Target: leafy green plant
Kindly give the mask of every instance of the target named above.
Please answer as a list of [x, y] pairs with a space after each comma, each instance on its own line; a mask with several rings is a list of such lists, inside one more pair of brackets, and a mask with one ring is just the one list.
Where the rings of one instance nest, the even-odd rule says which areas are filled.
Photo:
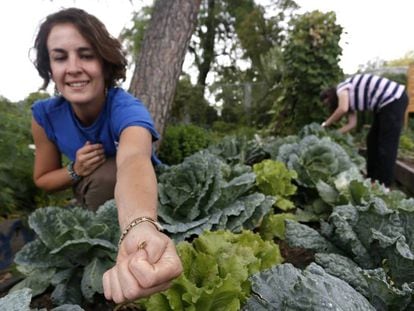
[[176, 125], [167, 127], [165, 133], [159, 152], [159, 159], [170, 165], [177, 164], [183, 161], [185, 157], [189, 156], [200, 150], [206, 148], [210, 142], [210, 138], [208, 132], [204, 129], [195, 125]]
[[253, 165], [253, 170], [256, 175], [256, 182], [259, 190], [266, 195], [271, 195], [276, 197], [275, 205], [282, 210], [285, 211], [295, 208], [295, 207], [292, 201], [288, 200], [288, 197], [296, 193], [297, 187], [292, 184], [292, 179], [297, 178], [297, 173], [292, 170], [288, 170], [283, 162], [271, 160], [264, 160], [261, 162]]
[[414, 159], [414, 135], [410, 135], [407, 131], [401, 135], [400, 140], [398, 154], [399, 158], [400, 158], [413, 161]]
[[26, 278], [15, 286], [12, 291], [24, 288], [30, 288], [34, 296], [43, 293], [50, 285], [54, 288], [51, 297], [56, 305], [69, 304], [82, 304], [83, 300], [92, 301], [95, 293], [103, 293], [102, 282], [102, 274], [114, 264], [117, 251], [117, 241], [119, 237], [119, 227], [117, 221], [117, 213], [114, 201], [109, 201], [98, 209], [96, 213], [77, 207], [66, 209], [58, 207], [47, 207], [38, 209], [29, 216], [29, 225], [35, 231], [37, 238], [23, 247], [15, 256], [16, 267]]
[[383, 268], [371, 269], [363, 269], [349, 258], [338, 254], [333, 254], [319, 253], [315, 255], [315, 262], [324, 267], [325, 271], [332, 275], [344, 280], [369, 300], [376, 310], [412, 310], [414, 303], [412, 296], [414, 289], [412, 285], [405, 285], [401, 287], [396, 286], [390, 281], [386, 272]]
[[42, 92], [31, 93], [24, 101], [13, 103], [3, 98], [0, 98], [0, 216], [11, 217], [25, 215], [32, 211], [35, 207], [37, 203], [37, 198], [42, 191], [35, 186], [32, 176], [33, 172], [34, 154], [30, 123], [31, 121], [31, 115], [30, 108], [35, 100], [49, 97], [49, 94]]
[[260, 137], [256, 134], [254, 138], [249, 138], [249, 136], [243, 135], [227, 135], [218, 142], [209, 146], [208, 151], [215, 155], [219, 157], [225, 162], [232, 165], [239, 164], [244, 164], [251, 165], [255, 163], [259, 162], [268, 156], [266, 152], [263, 148], [263, 144]]
[[343, 148], [328, 137], [319, 138], [313, 135], [308, 135], [303, 138], [297, 143], [289, 144], [285, 144], [280, 147], [277, 160], [284, 162], [288, 168], [297, 172], [298, 176], [297, 180], [299, 184], [305, 187], [315, 188], [318, 181], [322, 180], [328, 183], [332, 183], [334, 178], [340, 173], [356, 166], [352, 161], [349, 156]]
[[287, 35], [287, 41], [284, 47], [282, 57], [282, 79], [277, 86], [281, 94], [275, 102], [273, 109], [275, 111], [274, 120], [271, 125], [273, 133], [285, 135], [295, 133], [305, 125], [314, 122], [321, 122], [327, 113], [319, 99], [319, 95], [323, 88], [336, 84], [344, 76], [338, 64], [342, 50], [339, 43], [342, 32], [342, 27], [336, 23], [336, 16], [334, 12], [327, 12], [313, 11], [293, 17], [290, 21], [290, 29]]
[[181, 242], [176, 246], [183, 264], [184, 272], [180, 277], [172, 282], [172, 286], [165, 292], [153, 295], [143, 303], [147, 311], [190, 310], [205, 311], [210, 310], [235, 311], [240, 310], [241, 306], [250, 294], [250, 282], [247, 277], [255, 273], [279, 264], [283, 261], [277, 244], [262, 240], [260, 236], [250, 231], [244, 231], [238, 234], [222, 230], [214, 232], [206, 232], [195, 239], [192, 243], [186, 242]]
[[32, 141], [30, 131], [30, 113], [24, 106], [5, 101], [0, 101], [0, 198], [0, 215], [9, 215], [15, 212], [29, 211], [34, 205], [34, 200], [37, 190], [33, 182], [32, 176], [34, 155], [33, 150], [29, 149], [29, 145]]
[[[32, 297], [32, 293], [31, 289], [27, 288], [23, 288], [10, 293], [4, 297], [0, 298], [0, 310], [17, 311], [41, 311], [46, 309], [34, 309], [30, 307]], [[84, 309], [77, 305], [67, 304], [54, 308], [49, 311], [83, 311]]]
[[313, 122], [304, 126], [299, 132], [298, 135], [300, 138], [304, 138], [305, 136], [314, 135], [320, 138], [328, 137], [341, 146], [346, 152], [350, 158], [353, 163], [360, 169], [364, 169], [366, 164], [365, 158], [359, 154], [358, 146], [353, 136], [349, 133], [345, 134], [341, 134], [335, 129], [324, 128], [318, 123]]
[[9, 294], [6, 296], [0, 299], [0, 308], [3, 310], [13, 310], [30, 311], [31, 291], [30, 289], [26, 288], [19, 290]]
[[169, 119], [169, 124], [179, 125], [180, 124], [196, 124], [202, 127], [210, 127], [218, 117], [216, 109], [204, 98], [204, 86], [198, 84], [194, 85], [192, 83], [189, 75], [182, 75], [179, 79]]
[[414, 262], [414, 237], [411, 224], [414, 220], [414, 199], [406, 197], [401, 191], [391, 191], [379, 185], [372, 185], [369, 180], [355, 179], [338, 187], [338, 182], [335, 187], [337, 195], [331, 195], [335, 193], [327, 187], [323, 188], [324, 194], [323, 199], [335, 205], [331, 214], [326, 222], [321, 220], [320, 230], [296, 222], [286, 221], [286, 239], [291, 246], [309, 249], [322, 254], [316, 257], [318, 263], [327, 269], [333, 274], [348, 282], [363, 295], [379, 310], [390, 308], [397, 310], [410, 310], [409, 304], [414, 305], [411, 299], [414, 289], [413, 283], [414, 275], [412, 269]]
[[364, 297], [344, 281], [324, 271], [325, 270], [313, 262], [303, 271], [293, 266], [292, 264], [287, 263], [281, 265], [275, 266], [269, 269], [251, 276], [252, 286], [252, 295], [242, 310], [247, 311], [290, 310], [314, 310], [316, 311], [335, 310], [373, 311], [376, 310]]
[[245, 126], [235, 123], [231, 123], [223, 121], [218, 121], [214, 122], [211, 129], [212, 133], [216, 140], [220, 140], [226, 137], [227, 136], [233, 136], [240, 137], [244, 136], [248, 138], [249, 139], [253, 138], [255, 134], [259, 131], [257, 128], [250, 126]]
[[285, 240], [285, 221], [289, 219], [290, 220], [296, 220], [296, 216], [291, 213], [281, 213], [275, 214], [271, 212], [265, 216], [259, 228], [259, 232], [261, 237], [265, 240], [272, 240], [276, 239]]
[[195, 235], [199, 235], [205, 230], [229, 229], [235, 232], [245, 229], [253, 229], [259, 225], [264, 215], [269, 212], [275, 200], [274, 198], [255, 191], [255, 175], [249, 166], [243, 165], [228, 165], [205, 149], [187, 158], [180, 164], [167, 168], [158, 177], [159, 199], [159, 216], [164, 228], [174, 240], [180, 241]]

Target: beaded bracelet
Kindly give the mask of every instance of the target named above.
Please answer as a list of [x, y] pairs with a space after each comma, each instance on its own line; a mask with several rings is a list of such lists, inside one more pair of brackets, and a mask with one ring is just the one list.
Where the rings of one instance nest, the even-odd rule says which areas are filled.
[[77, 182], [81, 180], [82, 178], [83, 177], [79, 175], [75, 172], [74, 167], [74, 161], [71, 161], [66, 167], [67, 170], [70, 177], [71, 177], [72, 181]]
[[119, 247], [125, 237], [132, 228], [143, 222], [149, 222], [155, 226], [158, 231], [163, 231], [163, 227], [154, 219], [150, 217], [144, 216], [134, 219], [129, 225], [128, 225], [122, 233], [119, 240], [118, 245]]

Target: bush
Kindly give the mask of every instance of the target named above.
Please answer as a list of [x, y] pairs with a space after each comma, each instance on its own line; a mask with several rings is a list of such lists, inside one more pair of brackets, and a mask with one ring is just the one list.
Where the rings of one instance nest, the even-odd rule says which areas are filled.
[[3, 215], [8, 215], [19, 210], [30, 210], [33, 206], [33, 202], [36, 191], [36, 188], [32, 180], [33, 162], [34, 155], [33, 150], [29, 149], [29, 144], [32, 143], [30, 131], [30, 113], [21, 105], [17, 105], [4, 100], [0, 102], [0, 169], [0, 213]]
[[184, 158], [208, 146], [211, 140], [210, 135], [205, 129], [191, 124], [187, 125], [180, 124], [182, 125], [167, 126], [164, 137], [160, 147], [159, 154], [160, 160], [169, 165], [177, 164], [183, 161]]
[[213, 123], [212, 130], [213, 131], [212, 135], [217, 142], [221, 141], [224, 137], [228, 136], [232, 136], [245, 137], [248, 139], [252, 139], [256, 133], [257, 134], [261, 131], [253, 127], [241, 126], [240, 124], [232, 123], [221, 121], [217, 121]]
[[34, 101], [38, 99], [49, 97], [48, 93], [32, 93], [23, 101], [16, 103], [11, 102], [0, 96], [0, 215], [6, 217], [25, 214], [33, 210], [38, 203], [39, 196], [43, 196], [45, 199], [50, 196], [44, 193], [34, 185], [32, 174], [33, 174], [34, 152], [29, 146], [33, 144], [31, 132], [31, 113], [30, 108]]

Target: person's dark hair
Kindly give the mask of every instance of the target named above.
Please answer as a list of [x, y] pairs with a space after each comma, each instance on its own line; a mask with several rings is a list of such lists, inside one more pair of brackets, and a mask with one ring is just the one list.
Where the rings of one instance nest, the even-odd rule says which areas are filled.
[[46, 17], [45, 21], [41, 24], [34, 43], [34, 47], [36, 54], [34, 64], [39, 74], [43, 79], [43, 85], [40, 89], [46, 89], [51, 79], [51, 72], [49, 54], [47, 47], [47, 43], [48, 37], [53, 27], [58, 24], [69, 23], [74, 25], [85, 39], [89, 42], [97, 54], [102, 59], [103, 65], [103, 70], [105, 77], [105, 87], [115, 86], [118, 80], [125, 81], [127, 61], [120, 42], [115, 38], [111, 36], [102, 22], [94, 16], [81, 9], [75, 8], [67, 8], [52, 14]]
[[324, 90], [320, 93], [320, 99], [328, 108], [331, 113], [332, 113], [337, 109], [338, 105], [338, 99], [336, 87], [331, 87]]

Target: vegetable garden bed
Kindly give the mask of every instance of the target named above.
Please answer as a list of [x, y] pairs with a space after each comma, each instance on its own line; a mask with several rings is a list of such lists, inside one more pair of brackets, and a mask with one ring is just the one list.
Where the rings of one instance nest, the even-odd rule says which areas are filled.
[[[168, 290], [126, 306], [117, 306], [116, 310], [166, 310], [228, 311], [305, 310], [324, 311], [330, 309], [344, 309], [352, 311], [383, 310], [414, 310], [414, 230], [414, 200], [401, 191], [386, 188], [365, 178], [360, 170], [366, 165], [348, 137], [324, 130], [318, 124], [307, 126], [296, 136], [256, 138], [250, 141], [231, 138], [188, 157], [180, 164], [164, 168], [157, 172], [159, 185], [159, 219], [168, 234], [175, 240], [184, 268], [183, 273]], [[75, 207], [68, 209], [53, 207], [40, 208], [30, 215], [29, 223], [40, 238], [28, 244], [16, 256], [15, 261], [26, 278], [5, 297], [4, 304], [20, 301], [33, 306], [38, 302], [53, 303], [59, 310], [83, 310], [111, 308], [110, 304], [103, 301], [101, 279], [103, 271], [114, 262], [119, 229], [115, 224], [116, 208], [114, 202], [107, 202], [94, 214]], [[65, 304], [70, 304], [72, 309], [60, 309]], [[47, 225], [51, 222], [60, 224], [53, 227]]]

